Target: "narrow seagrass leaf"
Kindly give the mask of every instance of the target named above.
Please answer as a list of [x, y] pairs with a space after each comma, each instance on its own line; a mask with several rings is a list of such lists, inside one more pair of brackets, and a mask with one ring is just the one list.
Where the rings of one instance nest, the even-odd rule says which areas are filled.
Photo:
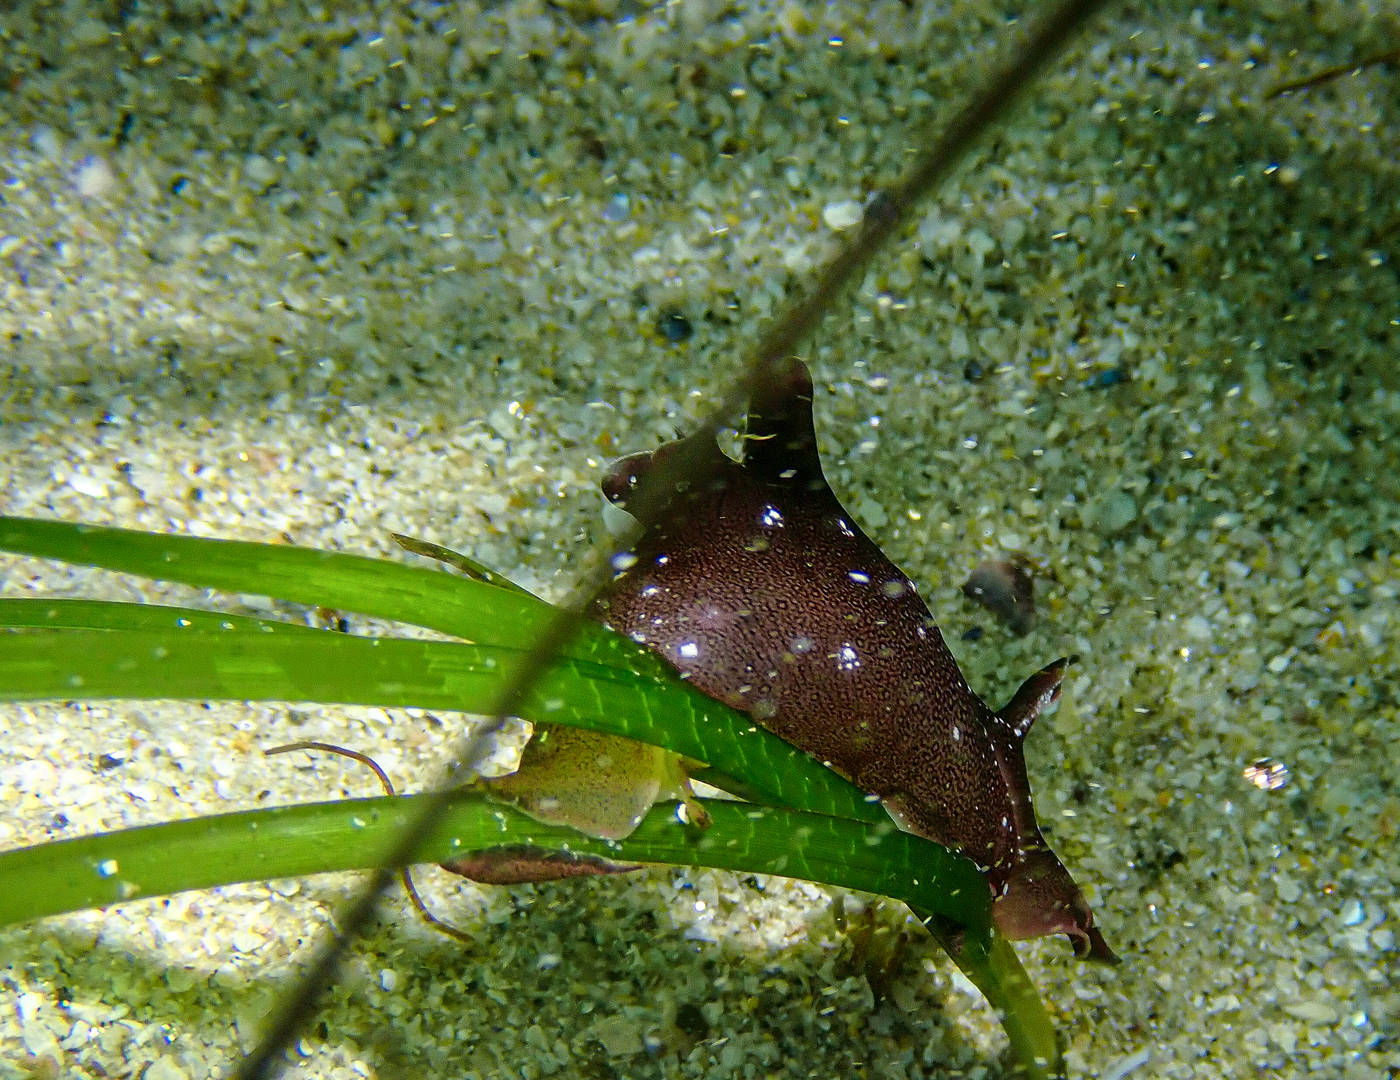
[[[162, 630], [37, 629], [0, 634], [0, 700], [97, 699], [123, 698], [308, 702], [426, 708], [481, 714], [490, 709], [501, 684], [521, 661], [527, 650], [448, 642], [363, 637], [334, 633], [252, 634], [177, 628]], [[871, 822], [888, 820], [882, 808], [815, 760], [672, 675], [660, 679], [565, 656], [540, 676], [519, 710], [525, 719], [591, 728], [666, 747], [747, 782], [766, 800], [782, 805]]]
[[[555, 609], [524, 591], [392, 561], [283, 545], [209, 539], [4, 516], [0, 516], [0, 550], [228, 592], [263, 595], [291, 602], [348, 611], [428, 628], [470, 641], [520, 647], [538, 639]], [[563, 648], [563, 654], [648, 674], [670, 673], [665, 663], [642, 646], [581, 619], [572, 640]]]
[[[674, 803], [655, 807], [629, 839], [619, 842], [594, 840], [562, 826], [547, 826], [472, 792], [453, 800], [416, 847], [415, 861], [441, 861], [496, 846], [518, 844], [593, 854], [622, 861], [666, 863], [775, 874], [890, 896], [949, 918], [981, 941], [990, 924], [990, 902], [984, 879], [965, 859], [894, 827], [876, 827], [815, 814], [707, 800], [713, 823], [702, 835], [677, 821]], [[279, 877], [373, 867], [392, 849], [397, 829], [410, 819], [416, 795], [307, 804], [206, 817], [48, 843], [0, 854], [0, 926], [53, 914], [185, 890]]]
[[1064, 1076], [1062, 1041], [1033, 982], [1021, 964], [1010, 941], [997, 932], [986, 937], [969, 936], [956, 948], [944, 947], [961, 970], [978, 988], [999, 1016], [1010, 1041], [1013, 1055], [1029, 1077], [1050, 1079]]
[[295, 623], [182, 607], [121, 602], [72, 599], [21, 599], [0, 597], [0, 630], [52, 629], [131, 630], [193, 629], [206, 631], [256, 633], [294, 633], [323, 634], [331, 631]]
[[433, 542], [397, 533], [391, 533], [392, 538], [405, 551], [441, 562], [478, 581], [531, 596], [535, 595], [492, 569], [466, 555]]

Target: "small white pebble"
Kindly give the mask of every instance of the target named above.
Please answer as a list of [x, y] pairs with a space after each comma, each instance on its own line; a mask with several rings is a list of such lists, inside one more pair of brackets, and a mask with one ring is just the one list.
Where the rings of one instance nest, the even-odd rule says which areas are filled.
[[80, 494], [94, 498], [106, 498], [109, 493], [107, 486], [99, 479], [83, 474], [72, 474], [67, 479], [68, 486]]
[[106, 22], [99, 18], [90, 16], [78, 19], [68, 27], [68, 35], [75, 44], [86, 46], [97, 46], [105, 44], [114, 36]]
[[1101, 1074], [1101, 1080], [1123, 1080], [1131, 1074], [1150, 1062], [1152, 1058], [1151, 1049], [1143, 1048], [1132, 1054], [1120, 1059]]
[[917, 235], [920, 246], [926, 250], [936, 250], [949, 247], [957, 241], [962, 232], [962, 224], [953, 218], [943, 217], [936, 212], [928, 215], [918, 227]]
[[189, 1074], [184, 1068], [169, 1057], [159, 1057], [152, 1061], [141, 1074], [141, 1080], [188, 1080]]
[[592, 1031], [593, 1036], [602, 1046], [608, 1057], [626, 1057], [640, 1053], [644, 1048], [642, 1036], [634, 1019], [620, 1015], [615, 1015], [598, 1020]]
[[967, 233], [966, 242], [969, 250], [977, 260], [982, 260], [996, 247], [995, 242], [985, 230], [978, 228], [974, 228]]
[[116, 185], [116, 176], [110, 165], [105, 159], [94, 156], [85, 159], [76, 170], [73, 177], [74, 186], [79, 195], [84, 198], [100, 198], [109, 194]]
[[274, 183], [277, 178], [277, 169], [273, 162], [261, 155], [253, 154], [245, 158], [243, 170], [243, 179], [246, 186], [256, 192], [261, 192]]
[[1296, 1019], [1311, 1022], [1326, 1024], [1336, 1023], [1338, 1016], [1337, 1009], [1330, 1003], [1324, 1001], [1312, 1000], [1285, 1005], [1283, 1010]]
[[829, 228], [839, 231], [849, 228], [861, 222], [863, 218], [863, 210], [860, 204], [853, 200], [845, 200], [829, 204], [824, 208], [822, 214], [823, 220]]
[[1279, 1023], [1270, 1025], [1268, 1029], [1268, 1038], [1286, 1054], [1292, 1054], [1297, 1048], [1297, 1035], [1296, 1026], [1292, 1025]]
[[1194, 640], [1203, 641], [1209, 640], [1213, 634], [1211, 622], [1199, 614], [1190, 616], [1185, 622], [1184, 629], [1187, 635]]
[[6, 779], [15, 791], [22, 793], [40, 793], [51, 792], [59, 782], [59, 771], [50, 763], [37, 758], [22, 761], [7, 769]]
[[32, 141], [35, 150], [40, 154], [49, 158], [56, 158], [62, 153], [62, 145], [55, 131], [47, 127], [41, 127], [33, 134]]
[[1128, 492], [1119, 490], [1111, 492], [1099, 499], [1095, 507], [1097, 523], [1105, 533], [1115, 533], [1128, 527], [1138, 516], [1138, 505], [1136, 499]]

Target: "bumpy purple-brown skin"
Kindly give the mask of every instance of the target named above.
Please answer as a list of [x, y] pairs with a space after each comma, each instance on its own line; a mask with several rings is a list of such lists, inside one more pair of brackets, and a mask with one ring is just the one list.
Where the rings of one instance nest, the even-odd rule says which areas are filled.
[[[735, 464], [712, 445], [711, 481], [683, 494], [670, 516], [636, 541], [635, 563], [619, 575], [593, 612], [594, 617], [656, 650], [703, 691], [750, 714], [763, 726], [831, 765], [882, 802], [901, 826], [965, 853], [984, 867], [995, 900], [993, 912], [1003, 933], [1016, 938], [1066, 932], [1082, 957], [1113, 959], [1077, 886], [1042, 839], [1034, 816], [1021, 742], [1038, 712], [1057, 698], [1063, 660], [1031, 677], [1002, 712], [994, 712], [970, 689], [914, 585], [857, 526], [827, 485], [820, 466], [812, 418], [810, 376], [794, 362], [783, 393], [763, 416], [750, 411], [744, 462]], [[609, 498], [623, 505], [635, 481], [678, 443], [616, 462], [604, 488]]]

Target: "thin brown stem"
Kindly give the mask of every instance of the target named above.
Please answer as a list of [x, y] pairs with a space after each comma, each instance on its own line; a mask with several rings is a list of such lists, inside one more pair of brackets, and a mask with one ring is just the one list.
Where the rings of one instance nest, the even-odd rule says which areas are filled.
[[[307, 740], [286, 744], [264, 750], [266, 757], [299, 750], [327, 752], [351, 759], [370, 768], [378, 778], [385, 794], [393, 798], [397, 793], [388, 775], [374, 759], [364, 753], [334, 744], [311, 740]], [[412, 904], [424, 922], [450, 937], [467, 944], [476, 944], [475, 938], [438, 917], [429, 910], [416, 887], [409, 867], [405, 866], [400, 869], [400, 880]]]
[[301, 750], [326, 752], [351, 759], [370, 768], [378, 778], [386, 795], [394, 797], [397, 793], [390, 779], [382, 768], [374, 759], [361, 752], [334, 744], [311, 740], [307, 740], [280, 745], [263, 751], [266, 757]]
[[1368, 67], [1400, 60], [1400, 48], [1393, 48], [1385, 51], [1316, 72], [1311, 75], [1277, 85], [1266, 93], [1265, 100], [1271, 100], [1282, 95], [1320, 86], [1344, 76], [1356, 73]]

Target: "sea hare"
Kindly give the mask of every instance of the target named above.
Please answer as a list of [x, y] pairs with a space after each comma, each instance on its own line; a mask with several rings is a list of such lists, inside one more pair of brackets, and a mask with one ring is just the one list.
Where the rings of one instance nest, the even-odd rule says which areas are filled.
[[[985, 868], [997, 927], [1012, 939], [1066, 933], [1080, 958], [1114, 960], [1077, 885], [1041, 836], [1033, 809], [1021, 744], [1037, 716], [1056, 700], [1067, 661], [1059, 660], [1031, 676], [1000, 711], [993, 711], [969, 687], [914, 585], [860, 529], [832, 492], [823, 476], [813, 424], [811, 379], [804, 365], [794, 362], [784, 371], [782, 393], [769, 395], [763, 412], [749, 411], [743, 462], [734, 462], [706, 435], [710, 478], [681, 492], [667, 517], [644, 533], [631, 548], [636, 560], [617, 576], [590, 614], [659, 653], [703, 691], [751, 715], [758, 723], [820, 759], [881, 800], [899, 826], [958, 850]], [[637, 480], [680, 443], [617, 461], [603, 484], [608, 499], [624, 506]]]

